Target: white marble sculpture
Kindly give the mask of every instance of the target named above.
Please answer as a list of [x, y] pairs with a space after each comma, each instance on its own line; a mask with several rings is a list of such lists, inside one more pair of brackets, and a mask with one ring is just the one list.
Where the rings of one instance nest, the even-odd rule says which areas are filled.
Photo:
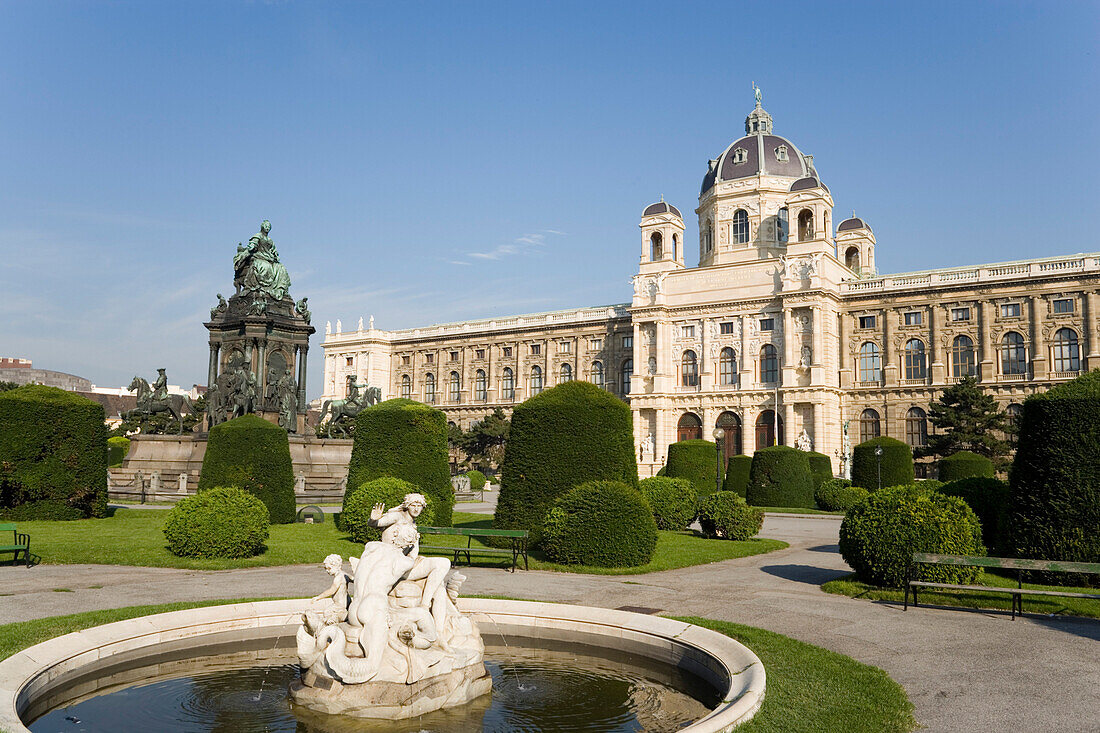
[[323, 564], [334, 580], [329, 589], [311, 599], [311, 609], [304, 613], [296, 639], [302, 678], [291, 685], [290, 692], [295, 702], [323, 712], [374, 718], [400, 719], [467, 702], [491, 690], [491, 679], [483, 665], [484, 646], [477, 625], [457, 610], [458, 591], [465, 577], [451, 569], [448, 558], [419, 556], [419, 534], [414, 521], [427, 504], [422, 494], [407, 494], [401, 504], [386, 511], [380, 503], [373, 508], [369, 524], [383, 530], [381, 541], [367, 543], [360, 558], [349, 558], [352, 575], [344, 573], [339, 555], [329, 555]]
[[806, 429], [807, 428], [803, 428], [795, 442], [795, 447], [799, 450], [809, 452], [813, 450], [813, 440]]

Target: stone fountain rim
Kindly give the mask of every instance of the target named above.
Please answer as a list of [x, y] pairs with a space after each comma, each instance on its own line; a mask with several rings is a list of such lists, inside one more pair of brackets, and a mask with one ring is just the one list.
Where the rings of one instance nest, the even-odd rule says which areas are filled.
[[[681, 730], [685, 733], [724, 733], [751, 718], [763, 703], [766, 679], [763, 663], [750, 649], [723, 634], [673, 619], [602, 608], [564, 604], [496, 599], [460, 598], [459, 609], [472, 615], [475, 622], [486, 616], [497, 626], [530, 628], [532, 638], [566, 640], [583, 637], [591, 644], [593, 639], [608, 640], [607, 648], [625, 649], [688, 669], [714, 685], [721, 694], [722, 702], [703, 717]], [[38, 696], [51, 690], [53, 680], [120, 653], [221, 632], [295, 625], [299, 615], [308, 605], [308, 599], [291, 599], [208, 606], [134, 618], [70, 633], [29, 647], [0, 662], [0, 730], [12, 733], [29, 733], [18, 714]], [[490, 629], [482, 627], [483, 634], [493, 634]]]

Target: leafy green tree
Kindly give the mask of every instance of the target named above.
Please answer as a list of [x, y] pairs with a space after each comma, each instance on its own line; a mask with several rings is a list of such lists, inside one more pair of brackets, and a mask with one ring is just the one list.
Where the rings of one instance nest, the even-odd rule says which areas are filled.
[[14, 382], [4, 381], [0, 381], [0, 392], [8, 391], [14, 389], [15, 389], [21, 385]]
[[499, 465], [503, 459], [505, 444], [508, 438], [510, 427], [510, 422], [501, 409], [497, 407], [492, 413], [472, 426], [458, 438], [458, 446], [466, 457], [464, 464], [482, 471]]
[[1009, 443], [1000, 437], [1008, 428], [1007, 416], [1001, 411], [993, 397], [984, 393], [973, 376], [967, 376], [958, 383], [945, 389], [940, 398], [930, 405], [929, 420], [938, 431], [929, 435], [927, 445], [916, 450], [917, 457], [936, 456], [946, 456], [965, 450], [990, 458], [996, 463], [1002, 462], [1010, 449]]

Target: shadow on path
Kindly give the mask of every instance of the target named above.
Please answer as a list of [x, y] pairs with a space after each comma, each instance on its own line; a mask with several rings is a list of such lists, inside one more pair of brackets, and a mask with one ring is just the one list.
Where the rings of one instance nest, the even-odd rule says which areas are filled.
[[838, 554], [839, 552], [839, 544], [827, 544], [806, 548], [807, 551]]
[[817, 586], [829, 581], [849, 575], [851, 571], [830, 569], [804, 565], [785, 564], [787, 565], [773, 565], [763, 566], [759, 568], [762, 572], [778, 577], [789, 580]]

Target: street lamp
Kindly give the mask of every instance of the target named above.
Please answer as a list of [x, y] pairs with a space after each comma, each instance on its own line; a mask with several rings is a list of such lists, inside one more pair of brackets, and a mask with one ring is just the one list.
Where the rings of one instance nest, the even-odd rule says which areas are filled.
[[722, 459], [721, 442], [725, 435], [725, 431], [721, 427], [716, 427], [712, 434], [715, 440], [716, 446], [716, 491], [720, 491], [722, 487], [722, 474], [721, 457]]
[[878, 483], [878, 490], [881, 490], [882, 486], [881, 475], [881, 459], [883, 454], [883, 450], [882, 446], [876, 446], [874, 451], [877, 461]]

